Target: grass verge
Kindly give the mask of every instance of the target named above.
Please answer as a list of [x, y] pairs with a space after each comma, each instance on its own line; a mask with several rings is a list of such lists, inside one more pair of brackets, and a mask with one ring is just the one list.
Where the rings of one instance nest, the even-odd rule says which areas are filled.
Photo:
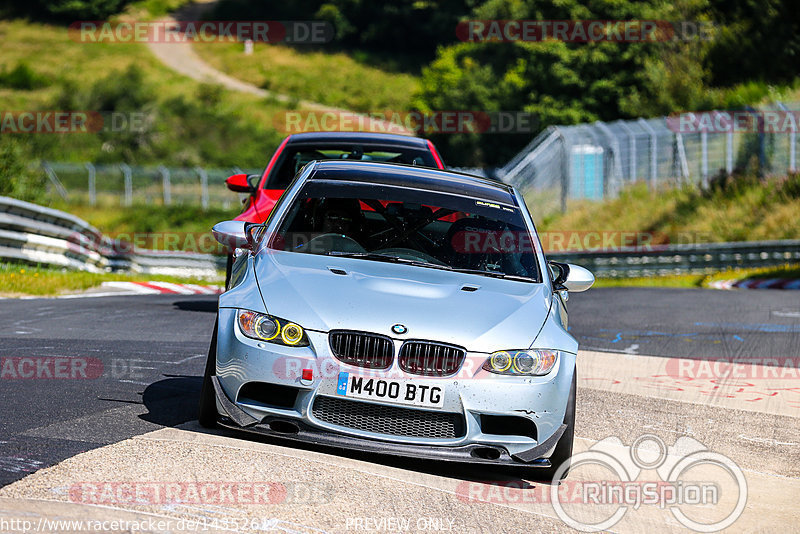
[[[71, 271], [43, 266], [28, 266], [19, 264], [1, 263], [0, 268], [0, 297], [39, 296], [51, 296], [79, 292], [98, 286], [107, 281], [156, 281], [176, 283], [185, 283], [207, 285], [219, 282], [193, 277], [183, 277], [156, 275], [109, 273], [93, 273], [78, 271]], [[224, 272], [218, 276], [224, 277]]]
[[[648, 232], [651, 244], [674, 243], [751, 241], [757, 240], [800, 239], [800, 173], [786, 177], [762, 181], [751, 177], [740, 177], [722, 187], [707, 192], [694, 188], [679, 188], [650, 191], [646, 184], [639, 183], [623, 191], [618, 198], [605, 201], [572, 201], [566, 213], [544, 217], [538, 226], [539, 232]], [[530, 198], [528, 204], [536, 218], [537, 202]]]
[[113, 237], [120, 234], [153, 233], [162, 233], [195, 234], [210, 233], [213, 226], [220, 222], [233, 219], [242, 211], [237, 203], [234, 208], [227, 210], [220, 207], [209, 207], [206, 211], [195, 205], [173, 205], [169, 206], [137, 204], [127, 207], [91, 206], [87, 204], [72, 204], [56, 203], [51, 206], [81, 218], [97, 228], [106, 235]]

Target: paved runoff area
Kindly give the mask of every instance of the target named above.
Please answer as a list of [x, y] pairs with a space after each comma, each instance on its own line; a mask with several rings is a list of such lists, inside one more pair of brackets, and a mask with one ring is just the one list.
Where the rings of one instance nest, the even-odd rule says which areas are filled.
[[[573, 531], [662, 532], [728, 530], [735, 532], [796, 530], [800, 475], [800, 301], [791, 291], [731, 291], [647, 289], [596, 289], [570, 298], [571, 330], [579, 341], [577, 415], [573, 472], [558, 485], [536, 480], [535, 474], [464, 465], [361, 454], [252, 437], [232, 431], [201, 429], [193, 417], [216, 305], [213, 295], [150, 295], [72, 300], [4, 301], [0, 309], [0, 374], [0, 402], [0, 532], [135, 532], [272, 531], [297, 533], [398, 532], [564, 532]], [[79, 370], [55, 360], [84, 358]], [[20, 366], [25, 357], [37, 365]], [[17, 375], [36, 369], [30, 378]]]

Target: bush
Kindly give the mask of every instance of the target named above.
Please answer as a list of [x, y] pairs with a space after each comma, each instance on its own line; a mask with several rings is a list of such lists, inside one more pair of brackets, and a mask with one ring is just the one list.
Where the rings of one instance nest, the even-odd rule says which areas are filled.
[[7, 71], [5, 64], [0, 71], [0, 86], [21, 90], [31, 90], [46, 86], [48, 85], [48, 81], [45, 77], [38, 74], [30, 68], [28, 64], [20, 61], [12, 71]]
[[40, 201], [44, 194], [46, 179], [43, 173], [31, 170], [29, 165], [30, 159], [24, 151], [21, 144], [15, 139], [5, 136], [0, 138], [0, 195], [9, 196], [23, 200], [35, 202]]
[[67, 21], [82, 20], [103, 20], [110, 16], [122, 10], [128, 0], [38, 0], [37, 4], [40, 10], [51, 17]]
[[[201, 84], [194, 95], [159, 99], [155, 84], [135, 65], [126, 70], [112, 72], [88, 87], [82, 87], [73, 82], [64, 82], [50, 108], [70, 111], [81, 110], [100, 112], [104, 119], [104, 129], [95, 135], [83, 137], [74, 136], [62, 142], [85, 143], [82, 158], [99, 163], [119, 163], [140, 164], [156, 162], [172, 165], [192, 166], [196, 165], [257, 167], [262, 165], [271, 148], [279, 143], [281, 136], [273, 130], [243, 119], [232, 111], [225, 99], [225, 92], [219, 85]], [[40, 136], [34, 141], [47, 154], [59, 149], [54, 145], [62, 139]], [[121, 120], [136, 120], [136, 128], [107, 128], [113, 113]]]

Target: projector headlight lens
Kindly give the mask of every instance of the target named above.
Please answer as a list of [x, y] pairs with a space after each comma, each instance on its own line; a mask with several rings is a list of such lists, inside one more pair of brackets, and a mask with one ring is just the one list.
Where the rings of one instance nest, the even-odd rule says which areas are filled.
[[516, 376], [540, 376], [548, 374], [554, 367], [558, 358], [558, 351], [538, 349], [534, 350], [506, 350], [493, 353], [483, 365], [483, 369], [498, 374]]
[[298, 324], [275, 317], [247, 310], [239, 310], [237, 315], [240, 330], [244, 335], [253, 339], [291, 346], [308, 346], [308, 339], [303, 328]]
[[303, 337], [304, 332], [302, 328], [298, 325], [294, 323], [287, 323], [281, 330], [281, 338], [285, 344], [293, 346], [297, 345], [301, 341]]

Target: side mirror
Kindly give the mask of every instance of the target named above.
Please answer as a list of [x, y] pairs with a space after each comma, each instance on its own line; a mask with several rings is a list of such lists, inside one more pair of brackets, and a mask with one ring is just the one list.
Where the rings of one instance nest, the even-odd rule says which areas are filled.
[[235, 174], [226, 179], [226, 185], [230, 191], [245, 193], [252, 193], [255, 191], [256, 187], [254, 178], [258, 178], [258, 175]]
[[213, 227], [212, 232], [215, 238], [218, 242], [232, 250], [239, 248], [251, 249], [251, 246], [246, 234], [245, 221], [225, 221], [217, 224]]
[[548, 263], [553, 274], [553, 286], [556, 291], [565, 289], [572, 292], [580, 292], [588, 290], [593, 284], [595, 280], [594, 276], [589, 270], [577, 265], [550, 261]]
[[218, 242], [232, 250], [238, 249], [256, 250], [258, 242], [263, 235], [265, 225], [241, 221], [227, 221], [216, 224], [211, 231]]

